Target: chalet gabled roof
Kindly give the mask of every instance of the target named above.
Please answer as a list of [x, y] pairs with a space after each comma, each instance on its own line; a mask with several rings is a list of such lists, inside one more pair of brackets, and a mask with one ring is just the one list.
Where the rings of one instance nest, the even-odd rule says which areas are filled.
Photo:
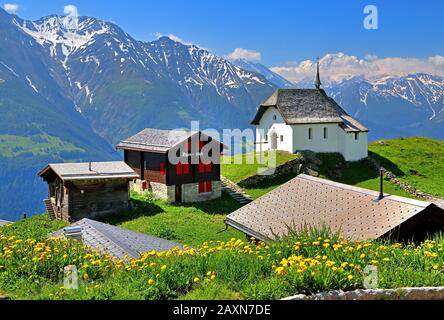
[[165, 153], [179, 144], [190, 138], [195, 135], [199, 134], [204, 135], [203, 133], [198, 132], [194, 132], [182, 130], [166, 130], [147, 128], [135, 135], [123, 141], [116, 146], [117, 149], [122, 149], [146, 151]]
[[291, 125], [295, 124], [314, 123], [339, 123], [343, 129], [348, 132], [366, 132], [369, 130], [357, 120], [346, 113], [332, 98], [328, 97], [324, 90], [320, 89], [278, 89], [260, 106], [251, 124], [258, 125], [263, 115], [268, 108], [272, 107], [277, 108], [287, 124]]
[[[301, 175], [285, 184], [227, 216], [226, 223], [260, 240], [267, 241], [275, 239], [276, 235], [281, 236], [288, 233], [288, 228], [300, 230], [306, 227], [322, 228], [327, 227], [333, 232], [340, 232], [344, 237], [354, 240], [375, 239], [389, 234], [402, 225], [407, 228], [402, 230], [413, 230], [415, 225], [412, 221], [417, 217], [424, 221], [431, 218], [436, 219], [435, 226], [443, 228], [444, 224], [444, 211], [431, 203], [390, 195], [386, 195], [382, 200], [376, 201], [379, 194], [378, 192], [347, 185], [305, 175]], [[427, 214], [427, 216], [420, 216], [420, 214]]]
[[44, 177], [50, 172], [54, 172], [61, 179], [65, 181], [69, 181], [91, 179], [104, 179], [119, 178], [134, 179], [138, 178], [137, 173], [124, 162], [120, 161], [114, 161], [115, 162], [68, 163], [50, 164], [38, 173], [39, 176]]
[[[157, 250], [157, 252], [168, 251], [175, 248], [183, 248], [183, 245], [170, 241], [120, 228], [115, 226], [88, 219], [83, 219], [70, 226], [77, 226], [82, 228], [82, 242], [93, 250], [97, 250], [104, 254], [123, 259], [125, 256], [137, 259], [141, 253]], [[60, 237], [64, 236], [64, 230], [62, 229], [52, 234], [51, 237]]]

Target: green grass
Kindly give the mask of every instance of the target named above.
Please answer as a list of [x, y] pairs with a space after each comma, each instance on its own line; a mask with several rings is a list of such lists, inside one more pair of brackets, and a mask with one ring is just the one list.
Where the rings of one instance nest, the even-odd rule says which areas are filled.
[[[253, 153], [231, 156], [224, 156], [222, 159], [221, 174], [231, 180], [237, 183], [247, 178], [257, 174], [262, 171], [266, 169], [267, 163], [273, 158], [269, 158], [269, 153], [264, 151], [263, 155], [263, 159], [264, 165], [260, 164], [260, 153]], [[292, 154], [285, 152], [278, 151], [276, 154], [276, 165], [278, 166], [284, 164], [284, 163], [297, 158], [296, 154]]]
[[42, 241], [46, 239], [50, 233], [61, 229], [67, 226], [65, 222], [58, 220], [50, 220], [47, 214], [39, 215], [27, 219], [21, 220], [10, 225], [0, 228], [0, 232], [5, 235], [10, 236], [19, 236], [23, 238], [30, 238], [34, 239], [38, 241]]
[[34, 156], [40, 156], [50, 154], [56, 152], [85, 152], [85, 150], [78, 148], [72, 144], [67, 142], [63, 142], [60, 138], [50, 136], [46, 134], [41, 134], [37, 135], [28, 136], [6, 135], [0, 135], [0, 155], [4, 157], [16, 157], [25, 154], [31, 154]]
[[415, 137], [411, 138], [404, 138], [389, 140], [378, 141], [374, 142], [369, 145], [370, 155], [380, 162], [386, 168], [391, 171], [402, 180], [423, 191], [439, 197], [444, 197], [444, 141]]
[[[380, 181], [379, 174], [366, 160], [346, 163], [341, 155], [337, 154], [319, 154], [318, 157], [324, 162], [320, 167], [320, 177], [346, 184], [377, 191], [379, 191], [380, 185]], [[412, 195], [404, 191], [389, 181], [385, 180], [384, 185], [384, 192], [390, 194], [406, 197], [413, 197]], [[343, 164], [340, 169], [341, 175], [339, 176], [334, 175], [334, 170], [339, 163]]]
[[[374, 142], [369, 145], [370, 155], [379, 162], [387, 169], [391, 171], [401, 180], [423, 191], [438, 197], [444, 197], [444, 142], [432, 139], [412, 137], [388, 140]], [[343, 157], [338, 154], [319, 154], [318, 156], [324, 163], [319, 167], [320, 177], [347, 184], [372, 190], [379, 191], [379, 173], [366, 161], [345, 163]], [[255, 199], [271, 191], [282, 184], [294, 178], [297, 174], [287, 174], [256, 185], [243, 185], [245, 191]], [[234, 181], [239, 182], [257, 173], [259, 165], [231, 164], [222, 166], [222, 174]], [[410, 198], [414, 197], [386, 179], [383, 187], [386, 193]], [[278, 165], [296, 157], [287, 153], [278, 153]], [[340, 174], [336, 174], [337, 164], [342, 164], [339, 169]], [[242, 162], [245, 163], [245, 154]]]
[[[206, 242], [199, 246], [163, 253], [145, 253], [139, 259], [126, 262], [114, 260], [90, 251], [75, 241], [44, 239], [37, 241], [24, 236], [21, 231], [40, 228], [36, 235], [49, 234], [56, 226], [45, 224], [37, 225], [30, 219], [24, 221], [19, 228], [0, 227], [0, 293], [16, 299], [93, 300], [148, 300], [171, 299], [191, 300], [202, 299], [278, 299], [301, 293], [308, 294], [334, 290], [346, 291], [364, 288], [364, 268], [369, 265], [378, 266], [379, 288], [390, 288], [436, 286], [444, 286], [444, 238], [437, 234], [433, 240], [416, 245], [391, 243], [387, 241], [371, 241], [349, 242], [335, 235], [330, 235], [326, 230], [301, 232], [267, 245], [260, 243], [256, 244], [234, 239], [223, 242]], [[70, 290], [63, 288], [63, 268], [68, 265], [75, 265], [79, 273], [79, 290]]]
[[231, 228], [225, 231], [226, 228], [224, 222], [226, 215], [238, 209], [241, 206], [229, 196], [224, 194], [222, 198], [206, 202], [201, 203], [179, 204], [181, 205], [170, 204], [162, 200], [156, 200], [134, 194], [132, 196], [133, 203], [138, 207], [129, 212], [108, 218], [105, 222], [112, 223], [127, 229], [159, 237], [189, 245], [197, 245], [206, 241], [227, 240], [234, 237], [245, 237], [241, 233]]

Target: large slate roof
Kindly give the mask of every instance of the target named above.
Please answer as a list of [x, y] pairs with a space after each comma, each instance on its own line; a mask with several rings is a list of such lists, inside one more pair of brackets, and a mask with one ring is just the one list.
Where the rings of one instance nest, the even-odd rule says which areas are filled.
[[332, 98], [328, 97], [324, 90], [320, 89], [278, 89], [260, 106], [255, 117], [252, 122], [253, 126], [259, 124], [260, 120], [267, 109], [271, 107], [277, 108], [288, 125], [311, 123], [338, 123], [345, 131], [352, 132], [365, 132], [369, 130], [357, 120], [346, 113]]
[[112, 162], [102, 162], [80, 163], [68, 163], [50, 164], [37, 174], [43, 178], [48, 172], [52, 171], [65, 181], [70, 181], [88, 179], [100, 179], [121, 178], [134, 179], [139, 177], [125, 162], [119, 161]]
[[148, 150], [152, 151], [165, 152], [169, 150], [173, 147], [187, 139], [191, 137], [191, 133], [184, 130], [166, 130], [147, 128], [135, 135], [123, 141], [115, 147], [118, 149], [125, 149]]
[[402, 225], [406, 227], [401, 232], [414, 230], [416, 223], [432, 219], [434, 226], [442, 229], [444, 224], [444, 211], [433, 204], [391, 195], [386, 195], [382, 200], [376, 201], [379, 194], [378, 192], [347, 185], [305, 175], [301, 175], [229, 215], [226, 220], [227, 224], [243, 232], [260, 240], [269, 241], [288, 233], [289, 228], [300, 230], [305, 227], [311, 227], [318, 228], [327, 227], [333, 232], [341, 232], [344, 237], [354, 240], [375, 239], [389, 234]]
[[[70, 226], [80, 226], [82, 229], [82, 235], [84, 244], [93, 249], [120, 259], [127, 257], [138, 258], [141, 253], [157, 250], [157, 252], [168, 251], [175, 248], [182, 248], [184, 245], [170, 241], [120, 228], [115, 226], [88, 219], [83, 219]], [[61, 237], [65, 234], [63, 229], [52, 234], [51, 237]]]
[[194, 132], [182, 130], [167, 130], [147, 128], [135, 135], [123, 141], [116, 146], [117, 149], [124, 149], [140, 151], [145, 151], [165, 153], [174, 147], [188, 139], [198, 134], [207, 138], [209, 137], [204, 134], [199, 132]]

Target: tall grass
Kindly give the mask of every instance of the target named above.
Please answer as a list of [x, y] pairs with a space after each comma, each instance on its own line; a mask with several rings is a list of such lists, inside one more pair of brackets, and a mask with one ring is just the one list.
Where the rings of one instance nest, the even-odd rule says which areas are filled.
[[[440, 235], [419, 245], [391, 243], [384, 241], [365, 241], [349, 242], [337, 235], [331, 235], [326, 229], [318, 231], [308, 229], [301, 233], [295, 233], [270, 244], [237, 240], [206, 242], [196, 247], [187, 247], [182, 250], [176, 249], [166, 252], [148, 252], [135, 259], [118, 260], [92, 252], [77, 242], [55, 239], [40, 240], [24, 239], [6, 227], [0, 229], [0, 293], [19, 299], [216, 299], [276, 299], [299, 293], [313, 293], [338, 289], [349, 290], [364, 287], [364, 268], [370, 264], [378, 267], [379, 288], [395, 288], [409, 286], [433, 286], [444, 285], [444, 237]], [[79, 270], [80, 285], [78, 290], [66, 290], [63, 285], [63, 268], [68, 265], [75, 265]]]

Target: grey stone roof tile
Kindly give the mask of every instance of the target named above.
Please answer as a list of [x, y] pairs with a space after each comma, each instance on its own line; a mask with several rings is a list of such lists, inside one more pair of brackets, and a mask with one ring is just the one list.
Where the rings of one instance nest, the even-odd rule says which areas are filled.
[[[96, 249], [105, 254], [108, 253], [115, 257], [122, 259], [126, 256], [134, 258], [138, 258], [141, 253], [155, 250], [159, 252], [164, 251], [168, 251], [177, 247], [181, 248], [184, 246], [178, 243], [139, 233], [89, 219], [83, 219], [71, 225], [74, 226], [81, 226], [83, 242], [89, 247], [93, 249]], [[63, 230], [59, 230], [50, 236], [60, 237], [63, 236]]]
[[351, 132], [368, 131], [368, 129], [357, 120], [346, 113], [332, 98], [328, 97], [324, 90], [312, 89], [278, 89], [260, 106], [251, 124], [258, 125], [260, 120], [267, 109], [271, 107], [277, 108], [285, 120], [287, 124], [318, 123], [337, 123], [341, 125], [345, 131]]

